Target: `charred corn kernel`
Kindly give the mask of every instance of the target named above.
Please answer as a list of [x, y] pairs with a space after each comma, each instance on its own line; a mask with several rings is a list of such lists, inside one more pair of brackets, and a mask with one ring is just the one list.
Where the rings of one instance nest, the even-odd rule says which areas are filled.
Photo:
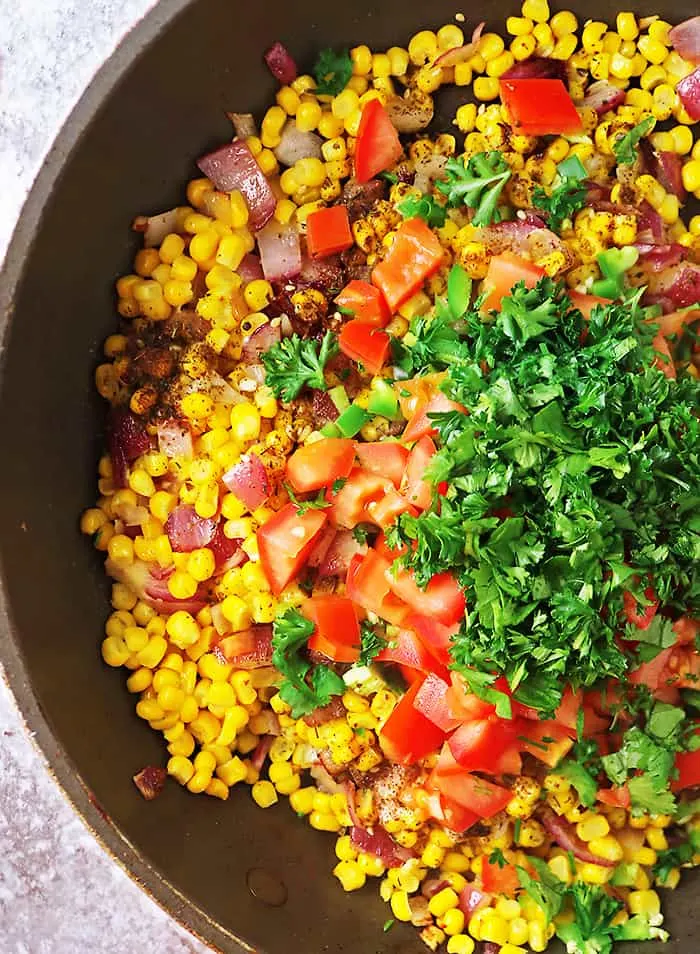
[[597, 838], [601, 838], [609, 834], [610, 828], [609, 824], [605, 816], [599, 814], [591, 813], [588, 817], [578, 823], [576, 829], [579, 838], [587, 842]]
[[596, 80], [608, 80], [610, 73], [610, 55], [606, 52], [592, 54], [590, 68], [591, 76]]
[[397, 890], [392, 895], [390, 901], [391, 910], [395, 918], [400, 921], [407, 922], [411, 921], [411, 912], [409, 900], [407, 892], [403, 890]]
[[482, 102], [488, 102], [497, 99], [499, 95], [499, 87], [498, 80], [494, 77], [487, 77], [479, 76], [474, 80], [473, 87], [475, 97]]
[[693, 158], [683, 164], [682, 171], [682, 179], [684, 187], [690, 192], [694, 192], [700, 189], [700, 159]]
[[200, 419], [208, 417], [212, 412], [214, 408], [214, 402], [210, 396], [201, 392], [193, 392], [184, 396], [180, 402], [180, 408], [183, 414], [190, 419]]
[[677, 103], [677, 95], [673, 86], [668, 83], [664, 82], [654, 88], [653, 93], [653, 105], [652, 109], [653, 115], [657, 120], [661, 121], [669, 119]]
[[442, 68], [427, 65], [422, 67], [417, 71], [415, 79], [416, 86], [423, 94], [430, 94], [437, 91], [442, 84], [443, 77]]
[[[134, 260], [134, 269], [137, 274], [145, 278], [150, 277], [154, 271], [161, 263], [161, 259], [157, 249], [153, 248], [145, 248], [139, 250], [136, 254]], [[132, 293], [136, 286], [135, 282], [132, 286]]]
[[531, 34], [520, 36], [516, 36], [510, 45], [510, 51], [516, 61], [521, 61], [527, 59], [534, 54], [537, 44], [536, 38]]
[[435, 844], [428, 843], [425, 848], [421, 856], [421, 863], [429, 868], [434, 868], [439, 867], [443, 860], [445, 855], [445, 849]]
[[522, 822], [517, 843], [520, 846], [528, 848], [538, 847], [544, 843], [546, 836], [542, 825], [534, 819], [527, 819]]
[[[444, 916], [449, 910], [457, 907], [460, 898], [452, 888], [445, 888], [433, 895], [430, 900], [428, 906], [430, 912], [435, 918]], [[433, 867], [431, 864], [427, 867]]]
[[447, 950], [448, 954], [474, 954], [475, 946], [474, 940], [467, 934], [459, 934], [449, 937], [447, 943]]
[[366, 877], [365, 873], [357, 863], [353, 861], [339, 861], [333, 870], [333, 874], [340, 882], [344, 890], [347, 892], [355, 891], [363, 887], [366, 882]]
[[602, 39], [607, 30], [607, 24], [600, 21], [588, 21], [584, 26], [581, 37], [583, 49], [589, 53], [597, 53], [602, 51]]
[[504, 52], [488, 61], [486, 71], [489, 77], [500, 77], [514, 65], [515, 58], [509, 50]]
[[578, 28], [578, 22], [576, 16], [569, 10], [560, 11], [553, 15], [550, 21], [550, 26], [555, 37], [560, 38], [575, 33]]
[[475, 103], [470, 103], [460, 106], [457, 110], [455, 120], [455, 124], [462, 132], [466, 133], [474, 131], [477, 114], [477, 109]]

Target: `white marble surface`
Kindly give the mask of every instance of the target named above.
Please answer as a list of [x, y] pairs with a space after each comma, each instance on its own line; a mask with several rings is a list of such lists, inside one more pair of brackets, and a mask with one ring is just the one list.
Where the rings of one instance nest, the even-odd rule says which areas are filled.
[[[65, 800], [26, 733], [9, 692], [0, 677], [0, 949], [3, 954], [134, 954], [150, 950], [174, 954], [204, 954], [206, 948], [183, 930], [152, 902], [101, 849]], [[152, 0], [0, 0], [0, 258], [1, 262], [15, 222], [46, 151], [68, 113], [100, 64], [107, 58], [126, 31], [149, 9]]]

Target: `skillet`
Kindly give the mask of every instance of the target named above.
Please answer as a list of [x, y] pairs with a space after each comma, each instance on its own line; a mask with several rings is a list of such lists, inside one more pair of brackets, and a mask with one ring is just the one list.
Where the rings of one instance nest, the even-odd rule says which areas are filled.
[[[0, 658], [25, 717], [60, 784], [106, 848], [172, 914], [223, 953], [255, 950], [261, 954], [419, 954], [427, 950], [411, 928], [397, 924], [388, 935], [380, 929], [388, 914], [374, 887], [346, 896], [332, 877], [332, 840], [297, 821], [285, 803], [261, 813], [246, 792], [234, 791], [228, 803], [195, 797], [173, 784], [155, 802], [145, 803], [130, 779], [143, 765], [162, 763], [161, 741], [136, 716], [122, 680], [101, 663], [98, 648], [107, 609], [107, 584], [97, 555], [78, 534], [77, 515], [93, 499], [94, 467], [102, 441], [103, 409], [93, 392], [92, 375], [102, 339], [114, 327], [113, 280], [126, 270], [138, 239], [128, 231], [131, 218], [178, 205], [184, 181], [195, 173], [193, 159], [231, 135], [225, 109], [262, 112], [273, 96], [274, 82], [263, 65], [261, 53], [279, 37], [302, 65], [309, 66], [319, 48], [368, 42], [376, 48], [405, 43], [416, 30], [449, 22], [459, 7], [444, 0], [425, 5], [398, 0], [331, 5], [321, 0], [240, 4], [225, 0], [163, 0], [125, 40], [93, 81], [55, 143], [25, 207], [0, 278], [0, 424], [3, 492], [0, 496]], [[625, 954], [695, 954], [700, 948], [700, 877], [690, 876], [666, 903], [671, 943], [626, 944]], [[479, 1], [464, 11], [468, 27], [483, 19], [499, 31], [516, 3]], [[692, 0], [644, 0], [635, 9], [640, 15], [658, 13], [675, 22], [697, 13]], [[579, 18], [614, 19], [618, 9], [600, 0], [569, 4]]]

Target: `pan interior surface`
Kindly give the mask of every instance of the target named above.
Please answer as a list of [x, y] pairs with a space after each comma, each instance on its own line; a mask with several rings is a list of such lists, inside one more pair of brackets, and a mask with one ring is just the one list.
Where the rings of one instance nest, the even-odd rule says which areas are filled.
[[[164, 2], [125, 42], [134, 55], [127, 65], [119, 53], [103, 70], [89, 92], [97, 108], [81, 108], [73, 115], [32, 197], [28, 211], [42, 214], [13, 244], [0, 294], [8, 316], [0, 393], [4, 493], [0, 495], [0, 554], [9, 630], [0, 643], [14, 689], [62, 783], [112, 849], [170, 909], [220, 949], [233, 952], [249, 946], [262, 953], [417, 954], [427, 950], [412, 929], [397, 925], [387, 935], [380, 930], [389, 913], [377, 896], [376, 884], [347, 896], [332, 877], [333, 841], [302, 823], [282, 804], [261, 812], [246, 791], [233, 790], [228, 802], [193, 797], [172, 783], [157, 800], [146, 804], [134, 787], [131, 777], [146, 764], [164, 764], [162, 742], [135, 714], [122, 677], [102, 664], [98, 650], [108, 609], [108, 589], [99, 557], [77, 531], [78, 514], [94, 499], [95, 465], [102, 441], [103, 409], [93, 392], [92, 376], [103, 338], [115, 327], [113, 281], [127, 269], [138, 240], [128, 229], [134, 215], [156, 213], [181, 203], [185, 180], [195, 174], [194, 158], [231, 137], [224, 110], [264, 112], [276, 88], [262, 61], [262, 52], [280, 38], [300, 63], [309, 67], [318, 49], [368, 43], [378, 48], [404, 43], [416, 30], [450, 21], [459, 8], [444, 0], [426, 6], [401, 0], [333, 5], [317, 0], [239, 4], [226, 0], [197, 0], [172, 13]], [[700, 879], [690, 877], [667, 903], [671, 944], [626, 944], [627, 954], [693, 954], [700, 949], [700, 927], [693, 910], [700, 901]], [[468, 29], [482, 19], [499, 31], [516, 3], [478, 4], [464, 10]], [[645, 0], [639, 14], [660, 13], [675, 22], [697, 13], [691, 0], [657, 6]], [[249, 884], [259, 868], [285, 885], [286, 901], [280, 904]], [[597, 0], [572, 5], [579, 17], [614, 20], [617, 9]]]

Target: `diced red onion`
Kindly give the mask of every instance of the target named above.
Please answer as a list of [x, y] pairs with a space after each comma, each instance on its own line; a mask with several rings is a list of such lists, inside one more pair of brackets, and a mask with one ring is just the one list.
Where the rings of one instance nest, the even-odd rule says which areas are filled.
[[186, 426], [175, 420], [168, 420], [157, 425], [157, 435], [159, 450], [167, 457], [172, 459], [178, 457], [189, 458], [193, 457], [193, 448], [192, 435]]
[[362, 827], [353, 826], [350, 831], [351, 842], [361, 850], [376, 856], [388, 867], [399, 867], [406, 861], [415, 856], [410, 850], [397, 844], [381, 826], [375, 825], [371, 832]]
[[664, 150], [656, 151], [652, 149], [645, 155], [648, 172], [658, 180], [666, 191], [676, 195], [681, 202], [685, 201], [686, 191], [683, 185], [682, 174], [683, 160], [677, 153]]
[[685, 59], [695, 64], [700, 64], [700, 16], [695, 16], [676, 25], [669, 31], [669, 40], [677, 52]]
[[289, 85], [297, 78], [298, 72], [296, 64], [293, 58], [283, 44], [279, 41], [275, 41], [275, 43], [265, 52], [264, 57], [266, 63], [274, 78], [278, 80], [281, 85]]
[[318, 568], [325, 560], [328, 551], [338, 531], [334, 527], [327, 523], [322, 530], [307, 560], [307, 565], [314, 568]]
[[260, 279], [264, 278], [259, 256], [252, 253], [247, 253], [242, 260], [238, 268], [238, 273], [245, 284]]
[[655, 272], [660, 271], [668, 267], [676, 265], [683, 259], [685, 252], [684, 247], [677, 243], [669, 244], [656, 244], [636, 243], [634, 247], [638, 250], [640, 263]]
[[663, 290], [677, 309], [688, 307], [700, 300], [700, 268], [689, 263], [678, 267], [671, 283]]
[[424, 881], [421, 886], [421, 893], [424, 897], [429, 899], [431, 898], [445, 888], [450, 886], [450, 882], [443, 879], [433, 878]]
[[251, 512], [263, 504], [270, 494], [270, 485], [265, 467], [256, 454], [252, 452], [241, 457], [239, 461], [223, 474], [222, 480], [226, 487], [240, 499]]
[[544, 828], [556, 843], [560, 847], [567, 851], [571, 851], [578, 860], [604, 867], [614, 867], [616, 863], [591, 852], [583, 841], [579, 838], [574, 829], [566, 820], [556, 815], [551, 809], [545, 807], [541, 809], [540, 815]]
[[235, 134], [238, 138], [243, 139], [257, 135], [257, 128], [253, 114], [249, 113], [240, 113], [228, 112], [227, 115], [234, 127]]
[[244, 340], [242, 348], [242, 356], [245, 362], [254, 362], [259, 360], [260, 356], [268, 351], [281, 340], [281, 332], [280, 325], [269, 322], [258, 327], [249, 338]]
[[134, 776], [133, 780], [141, 795], [147, 800], [153, 800], [162, 792], [167, 778], [167, 771], [161, 767], [147, 766]]
[[481, 21], [474, 29], [470, 42], [459, 47], [455, 47], [446, 51], [437, 58], [433, 65], [442, 68], [451, 68], [470, 59], [478, 50], [478, 43], [485, 26], [485, 22]]
[[348, 779], [344, 783], [343, 787], [345, 792], [349, 815], [353, 826], [362, 827], [362, 824], [357, 813], [356, 796], [356, 788], [352, 781]]
[[335, 697], [326, 705], [315, 709], [304, 717], [304, 721], [308, 726], [316, 727], [328, 722], [345, 716], [346, 712], [341, 697]]
[[288, 120], [282, 132], [279, 145], [273, 150], [276, 157], [281, 164], [291, 167], [300, 159], [309, 158], [321, 158], [321, 137], [316, 133], [299, 130], [293, 120]]
[[648, 232], [655, 243], [664, 243], [665, 230], [663, 221], [661, 217], [646, 200], [643, 200], [639, 207], [640, 218], [638, 224], [638, 235]]
[[322, 562], [319, 566], [319, 577], [345, 577], [353, 557], [367, 552], [367, 545], [357, 541], [350, 530], [340, 529], [335, 535]]
[[125, 408], [114, 408], [110, 413], [107, 430], [107, 440], [113, 471], [113, 481], [116, 488], [126, 487], [129, 463], [147, 451], [152, 447], [152, 440], [146, 429], [144, 421]]
[[248, 557], [241, 547], [241, 540], [228, 538], [225, 534], [223, 521], [219, 521], [212, 539], [207, 545], [214, 555], [217, 573], [222, 573], [247, 561]]
[[302, 264], [300, 238], [296, 227], [292, 225], [281, 225], [275, 222], [269, 225], [257, 234], [258, 244], [264, 276], [269, 281], [278, 281], [295, 276], [300, 272]]
[[[341, 794], [345, 794], [344, 784], [334, 778], [332, 773], [327, 769], [321, 760], [311, 763], [309, 771], [310, 774], [319, 789], [329, 795]], [[340, 767], [339, 771], [344, 771]]]
[[169, 614], [181, 609], [194, 615], [206, 604], [206, 600], [197, 595], [189, 600], [175, 599], [169, 592], [167, 581], [173, 571], [172, 567], [164, 570], [156, 565], [151, 565], [137, 559], [127, 567], [120, 567], [108, 558], [105, 563], [105, 568], [108, 575], [127, 585], [138, 597], [160, 613]]
[[496, 943], [492, 942], [484, 942], [482, 952], [482, 954], [498, 954], [501, 949], [500, 945]]
[[202, 172], [211, 180], [216, 189], [225, 192], [237, 190], [243, 195], [249, 210], [249, 224], [254, 231], [260, 231], [273, 215], [276, 205], [276, 200], [270, 184], [246, 143], [241, 140], [236, 140], [201, 157], [197, 163]]
[[336, 420], [339, 415], [338, 409], [327, 392], [316, 389], [312, 390], [312, 411], [315, 427], [319, 429], [327, 424]]
[[189, 552], [207, 546], [213, 538], [216, 531], [218, 519], [214, 518], [202, 518], [196, 512], [193, 506], [185, 504], [181, 504], [172, 511], [165, 524], [165, 529], [174, 552]]
[[248, 630], [226, 637], [213, 647], [213, 651], [221, 660], [232, 663], [237, 669], [255, 669], [269, 666], [272, 661], [272, 625], [261, 624], [255, 626]]
[[443, 173], [447, 162], [447, 156], [438, 155], [434, 155], [425, 159], [419, 159], [415, 164], [415, 176], [413, 186], [424, 194], [429, 192], [435, 180], [443, 177]]
[[253, 752], [250, 759], [252, 767], [260, 773], [266, 760], [275, 737], [269, 735], [263, 736]]
[[594, 109], [598, 115], [602, 115], [620, 105], [625, 99], [625, 91], [605, 80], [599, 80], [591, 84], [586, 91], [584, 98], [582, 102], [582, 106]]
[[137, 217], [132, 226], [135, 231], [144, 232], [144, 247], [154, 247], [160, 245], [164, 238], [170, 233], [177, 232], [178, 218], [178, 212], [176, 208], [162, 213], [146, 217]]
[[676, 88], [679, 98], [686, 111], [693, 120], [700, 120], [700, 66], [694, 72], [684, 78], [677, 83]]
[[468, 883], [459, 894], [459, 907], [464, 914], [466, 919], [470, 919], [473, 914], [482, 907], [486, 907], [491, 903], [492, 896], [478, 888], [472, 884]]
[[322, 290], [339, 289], [343, 283], [343, 269], [339, 255], [334, 255], [318, 260], [312, 259], [304, 253], [299, 274], [296, 280], [297, 284], [311, 285]]
[[503, 79], [559, 79], [566, 84], [567, 79], [566, 72], [566, 65], [564, 61], [540, 56], [532, 56], [524, 60], [516, 63], [503, 74]]

